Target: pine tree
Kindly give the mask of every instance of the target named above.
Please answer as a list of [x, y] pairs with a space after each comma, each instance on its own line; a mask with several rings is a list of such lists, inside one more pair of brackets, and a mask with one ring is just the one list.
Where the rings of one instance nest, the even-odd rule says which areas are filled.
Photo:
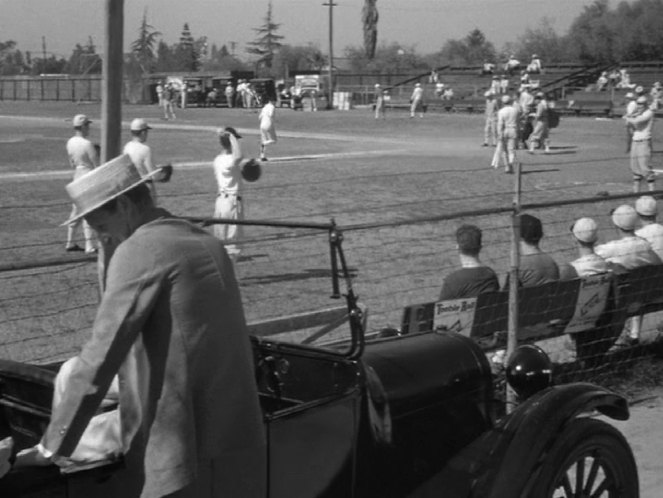
[[145, 9], [142, 21], [139, 30], [139, 37], [131, 45], [131, 50], [139, 64], [143, 73], [148, 73], [152, 72], [156, 64], [155, 47], [157, 43], [157, 38], [162, 34], [154, 30], [153, 26], [149, 25], [147, 21], [147, 9]]
[[190, 71], [194, 72], [198, 70], [200, 66], [200, 55], [197, 51], [195, 41], [190, 31], [188, 23], [185, 23], [178, 43], [175, 48], [176, 69], [180, 71]]
[[284, 37], [276, 33], [280, 25], [273, 22], [272, 7], [272, 2], [269, 0], [267, 13], [264, 19], [264, 23], [261, 27], [252, 29], [259, 35], [253, 42], [249, 42], [247, 50], [248, 53], [258, 56], [256, 63], [266, 68], [271, 69], [275, 56], [282, 46], [281, 41]]

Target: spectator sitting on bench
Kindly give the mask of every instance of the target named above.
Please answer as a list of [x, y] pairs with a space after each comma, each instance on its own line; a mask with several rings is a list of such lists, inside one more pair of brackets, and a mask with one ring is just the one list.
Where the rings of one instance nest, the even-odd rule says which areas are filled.
[[448, 275], [443, 281], [442, 288], [438, 300], [445, 300], [475, 297], [481, 293], [500, 290], [497, 276], [492, 269], [482, 264], [479, 258], [479, 254], [482, 246], [482, 232], [476, 225], [464, 224], [456, 230], [457, 247], [461, 264], [461, 268]]
[[661, 264], [661, 260], [656, 254], [648, 241], [640, 237], [636, 236], [635, 231], [639, 218], [637, 212], [632, 206], [625, 204], [616, 208], [612, 213], [612, 221], [619, 235], [619, 238], [597, 246], [594, 251], [608, 262], [619, 265], [626, 270], [631, 270], [643, 266], [650, 265]]
[[585, 217], [577, 220], [570, 228], [576, 243], [580, 257], [560, 267], [560, 280], [571, 280], [577, 278], [604, 273], [611, 270], [608, 263], [594, 252], [594, 246], [598, 239], [598, 227], [596, 223], [593, 219]]
[[[519, 283], [522, 287], [531, 287], [559, 280], [559, 269], [557, 264], [551, 256], [540, 249], [539, 245], [543, 235], [542, 224], [540, 219], [528, 214], [522, 214], [520, 217], [520, 237], [519, 246], [520, 250]], [[508, 278], [505, 286], [508, 287]]]
[[657, 202], [652, 196], [643, 196], [638, 198], [635, 204], [635, 209], [641, 221], [642, 227], [635, 231], [635, 235], [648, 241], [652, 248], [659, 258], [663, 261], [663, 226], [656, 222], [657, 210]]

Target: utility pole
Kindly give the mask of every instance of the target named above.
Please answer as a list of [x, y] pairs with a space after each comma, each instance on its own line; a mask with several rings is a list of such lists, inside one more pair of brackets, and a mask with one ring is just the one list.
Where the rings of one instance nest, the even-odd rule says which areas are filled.
[[46, 43], [45, 36], [42, 36], [42, 72], [46, 72], [45, 68], [46, 64]]
[[102, 62], [102, 99], [101, 162], [104, 163], [120, 154], [121, 150], [121, 118], [123, 71], [123, 50], [124, 0], [105, 0], [104, 51], [104, 56]]
[[231, 51], [231, 55], [234, 59], [235, 55], [235, 49], [237, 44], [238, 43], [234, 41], [230, 41]]
[[333, 108], [333, 37], [333, 7], [337, 5], [332, 1], [334, 0], [329, 0], [328, 3], [324, 3], [321, 5], [329, 7], [329, 53], [328, 76], [328, 97], [327, 108], [329, 109]]

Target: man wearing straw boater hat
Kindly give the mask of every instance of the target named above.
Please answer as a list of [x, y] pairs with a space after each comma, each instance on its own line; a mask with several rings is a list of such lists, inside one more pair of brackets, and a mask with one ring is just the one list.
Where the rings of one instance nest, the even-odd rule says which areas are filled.
[[101, 495], [129, 497], [169, 497], [188, 498], [265, 496], [266, 454], [262, 420], [252, 362], [252, 353], [239, 291], [233, 267], [221, 241], [204, 230], [155, 206], [145, 182], [159, 171], [141, 176], [127, 155], [120, 156], [67, 184], [67, 191], [77, 207], [77, 218], [84, 217], [98, 233], [103, 248], [116, 246], [108, 261], [104, 290], [90, 338], [77, 357], [58, 405], [53, 407], [50, 423], [37, 447], [17, 457], [16, 466], [31, 463], [68, 463], [90, 419], [94, 416], [116, 373], [119, 378], [119, 403], [121, 434], [125, 466], [104, 483]]

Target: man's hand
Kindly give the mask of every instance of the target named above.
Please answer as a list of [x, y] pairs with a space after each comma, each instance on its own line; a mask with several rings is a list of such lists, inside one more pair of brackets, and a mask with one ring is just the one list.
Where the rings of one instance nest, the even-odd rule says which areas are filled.
[[6, 475], [11, 469], [12, 465], [10, 462], [10, 458], [12, 454], [14, 443], [13, 439], [11, 437], [7, 437], [7, 438], [0, 440], [0, 479]]

